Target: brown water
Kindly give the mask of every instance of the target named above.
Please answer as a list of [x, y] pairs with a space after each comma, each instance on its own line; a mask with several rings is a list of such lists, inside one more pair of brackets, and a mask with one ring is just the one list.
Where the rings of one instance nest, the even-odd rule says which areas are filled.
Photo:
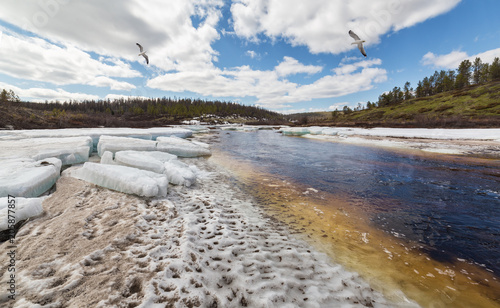
[[[500, 285], [494, 271], [477, 261], [482, 258], [494, 266], [497, 261], [494, 253], [498, 243], [498, 233], [487, 225], [495, 222], [496, 208], [489, 211], [494, 221], [485, 221], [487, 228], [470, 218], [472, 209], [438, 219], [450, 208], [438, 208], [439, 212], [431, 213], [430, 219], [422, 219], [422, 212], [434, 210], [436, 194], [434, 190], [445, 190], [444, 194], [455, 203], [457, 196], [450, 196], [445, 185], [459, 187], [459, 193], [466, 195], [468, 186], [461, 187], [452, 179], [445, 179], [453, 171], [439, 172], [451, 166], [464, 169], [461, 162], [440, 158], [424, 158], [399, 154], [391, 156], [384, 152], [383, 159], [378, 159], [378, 150], [349, 146], [344, 149], [319, 142], [297, 138], [278, 137], [271, 132], [221, 134], [219, 148], [212, 159], [224, 165], [235, 173], [240, 182], [259, 202], [271, 216], [287, 223], [296, 235], [307, 240], [319, 250], [329, 255], [334, 261], [360, 273], [373, 287], [400, 303], [405, 296], [426, 307], [500, 307]], [[470, 177], [460, 181], [471, 182], [471, 177], [479, 177], [474, 184], [474, 191], [495, 192], [487, 183], [494, 184], [488, 174], [496, 171], [487, 167], [489, 162], [476, 162], [471, 166], [465, 166]], [[468, 236], [468, 250], [473, 251], [475, 246], [481, 253], [458, 253], [464, 240], [446, 229], [459, 229], [459, 219], [462, 224], [482, 229]], [[326, 161], [336, 166], [333, 173], [339, 175], [337, 182], [315, 168], [308, 168], [311, 163], [306, 157], [313, 156], [316, 166], [324, 167]], [[390, 174], [376, 174], [378, 181], [373, 180], [373, 174], [366, 176], [368, 170], [394, 170], [402, 174], [404, 186], [395, 182]], [[489, 233], [493, 241], [489, 250], [475, 239]], [[433, 178], [418, 180], [423, 170], [429, 173], [429, 169], [437, 174]], [[422, 196], [430, 200], [426, 203], [411, 198], [419, 191], [428, 193]], [[476, 196], [492, 198], [491, 204], [495, 205], [495, 194], [481, 193]], [[336, 152], [336, 161], [332, 162], [327, 150]], [[410, 228], [403, 227], [408, 221], [414, 222]], [[476, 212], [485, 203], [474, 205]], [[293, 162], [293, 157], [308, 162]], [[466, 197], [464, 202], [478, 202]], [[421, 160], [434, 162], [424, 164]]]

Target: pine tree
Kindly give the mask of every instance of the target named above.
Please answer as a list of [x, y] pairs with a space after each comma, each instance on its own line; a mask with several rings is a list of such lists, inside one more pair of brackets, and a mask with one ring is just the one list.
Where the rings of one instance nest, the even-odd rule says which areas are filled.
[[481, 76], [479, 81], [481, 84], [485, 83], [489, 81], [490, 76], [489, 69], [490, 71], [490, 66], [488, 63], [484, 63], [482, 66], [481, 71]]
[[470, 85], [471, 75], [471, 71], [472, 63], [467, 59], [460, 63], [459, 67], [457, 70], [458, 75], [457, 75], [455, 84], [455, 88], [460, 89], [464, 88]]
[[479, 84], [481, 79], [483, 65], [481, 59], [478, 57], [476, 57], [472, 66], [473, 72], [473, 83], [475, 84]]
[[0, 94], [0, 101], [1, 103], [5, 103], [9, 101], [9, 95], [8, 93], [4, 88]]
[[500, 78], [500, 61], [499, 57], [496, 57], [490, 66], [489, 71], [490, 78], [491, 80], [495, 80]]
[[411, 88], [411, 86], [410, 82], [407, 81], [404, 86], [404, 100], [408, 100], [412, 98], [413, 98], [413, 88]]

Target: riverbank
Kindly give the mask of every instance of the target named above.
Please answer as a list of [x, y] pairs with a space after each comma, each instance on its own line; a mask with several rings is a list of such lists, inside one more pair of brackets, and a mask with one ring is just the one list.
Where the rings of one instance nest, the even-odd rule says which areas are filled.
[[284, 135], [299, 136], [313, 139], [367, 146], [375, 146], [396, 149], [401, 149], [418, 150], [431, 153], [451, 154], [485, 158], [491, 158], [496, 159], [500, 158], [500, 129], [420, 129], [386, 128], [375, 128], [371, 129], [357, 128], [315, 127], [308, 127], [306, 128], [280, 128]]
[[[310, 245], [292, 235], [286, 225], [271, 218], [256, 204], [254, 199], [237, 187], [230, 174], [206, 159], [189, 160], [203, 172], [195, 186], [171, 186], [167, 198], [142, 198], [112, 191], [64, 175], [57, 183], [55, 192], [43, 202], [44, 214], [25, 225], [16, 236], [18, 258], [16, 262], [16, 299], [13, 303], [4, 294], [0, 300], [2, 304], [18, 307], [31, 307], [35, 305], [61, 307], [230, 307], [337, 306], [341, 305], [378, 307], [399, 306], [372, 289], [359, 275], [330, 260], [327, 256], [314, 250]], [[5, 255], [9, 248], [5, 243], [0, 246], [0, 254]], [[7, 284], [7, 275], [2, 276], [2, 284]]]

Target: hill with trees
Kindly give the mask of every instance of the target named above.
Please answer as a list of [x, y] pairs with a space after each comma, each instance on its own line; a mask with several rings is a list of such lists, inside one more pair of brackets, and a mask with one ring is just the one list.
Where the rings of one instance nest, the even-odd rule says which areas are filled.
[[477, 58], [472, 62], [468, 60], [462, 61], [457, 70], [442, 70], [424, 78], [418, 82], [417, 86], [414, 90], [407, 81], [402, 88], [396, 86], [390, 91], [381, 94], [376, 102], [367, 102], [365, 107], [360, 103], [355, 109], [346, 106], [342, 109], [331, 112], [290, 115], [291, 119], [300, 124], [315, 124], [341, 126], [371, 126], [418, 127], [500, 127], [500, 61], [497, 56], [491, 64], [483, 63], [481, 59]]
[[0, 99], [0, 122], [3, 126], [17, 129], [24, 128], [57, 128], [106, 126], [111, 127], [146, 127], [178, 124], [183, 120], [196, 118], [210, 123], [235, 122], [241, 122], [267, 124], [280, 124], [285, 123], [284, 115], [258, 107], [241, 105], [233, 102], [213, 101], [186, 98], [182, 99], [160, 98], [143, 99], [139, 98], [125, 98], [113, 100], [56, 102], [37, 103], [20, 101], [15, 92], [3, 90]]

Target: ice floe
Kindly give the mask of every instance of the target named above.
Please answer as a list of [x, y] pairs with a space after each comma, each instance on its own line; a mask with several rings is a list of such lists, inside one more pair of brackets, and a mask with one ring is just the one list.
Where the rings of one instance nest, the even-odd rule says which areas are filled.
[[170, 153], [176, 155], [180, 157], [189, 157], [210, 156], [211, 152], [208, 145], [198, 142], [192, 142], [188, 140], [174, 137], [160, 137], [156, 140], [158, 141], [157, 148], [160, 151]]
[[77, 137], [87, 136], [91, 137], [93, 141], [94, 151], [97, 150], [98, 143], [101, 136], [127, 137], [148, 140], [156, 140], [157, 137], [164, 136], [168, 137], [173, 136], [184, 138], [192, 137], [193, 131], [189, 129], [177, 127], [154, 127], [145, 129], [135, 128], [80, 128], [58, 129], [30, 130], [10, 130], [0, 131], [0, 140], [12, 140], [38, 138], [54, 138]]
[[122, 137], [110, 136], [104, 135], [106, 136], [101, 136], [97, 148], [97, 152], [100, 157], [107, 151], [114, 153], [120, 151], [128, 150], [145, 151], [155, 151], [157, 142], [150, 140], [144, 140], [135, 138], [127, 137]]
[[37, 160], [53, 157], [60, 159], [63, 165], [68, 165], [86, 162], [92, 152], [93, 144], [92, 138], [83, 136], [83, 137], [46, 138], [34, 138], [15, 140], [0, 140], [0, 160], [12, 158], [16, 158], [25, 157]]
[[[8, 219], [8, 215], [12, 215], [16, 218], [13, 220], [17, 223], [27, 219], [33, 217], [40, 215], [43, 211], [42, 202], [47, 197], [37, 198], [25, 198], [21, 197], [9, 198], [5, 197], [0, 199], [0, 231], [7, 230], [9, 227]], [[15, 207], [11, 210], [15, 213], [9, 214], [8, 209], [9, 203]]]
[[87, 162], [80, 168], [66, 171], [68, 175], [106, 188], [129, 194], [133, 194], [145, 197], [165, 197], [167, 193], [168, 180], [166, 175], [130, 167], [118, 165], [110, 165]]
[[54, 158], [48, 158], [41, 160], [36, 160], [29, 158], [19, 158], [15, 159], [2, 160], [0, 166], [0, 197], [6, 197], [10, 195], [17, 197], [38, 197], [52, 187], [59, 177], [62, 164], [60, 159]]
[[168, 153], [156, 151], [146, 152], [148, 151], [121, 151], [114, 154], [110, 152], [105, 152], [101, 158], [101, 164], [115, 164], [127, 166], [159, 173], [166, 175], [170, 183], [177, 185], [181, 185], [190, 186], [196, 182], [196, 168], [177, 160], [177, 156]]

